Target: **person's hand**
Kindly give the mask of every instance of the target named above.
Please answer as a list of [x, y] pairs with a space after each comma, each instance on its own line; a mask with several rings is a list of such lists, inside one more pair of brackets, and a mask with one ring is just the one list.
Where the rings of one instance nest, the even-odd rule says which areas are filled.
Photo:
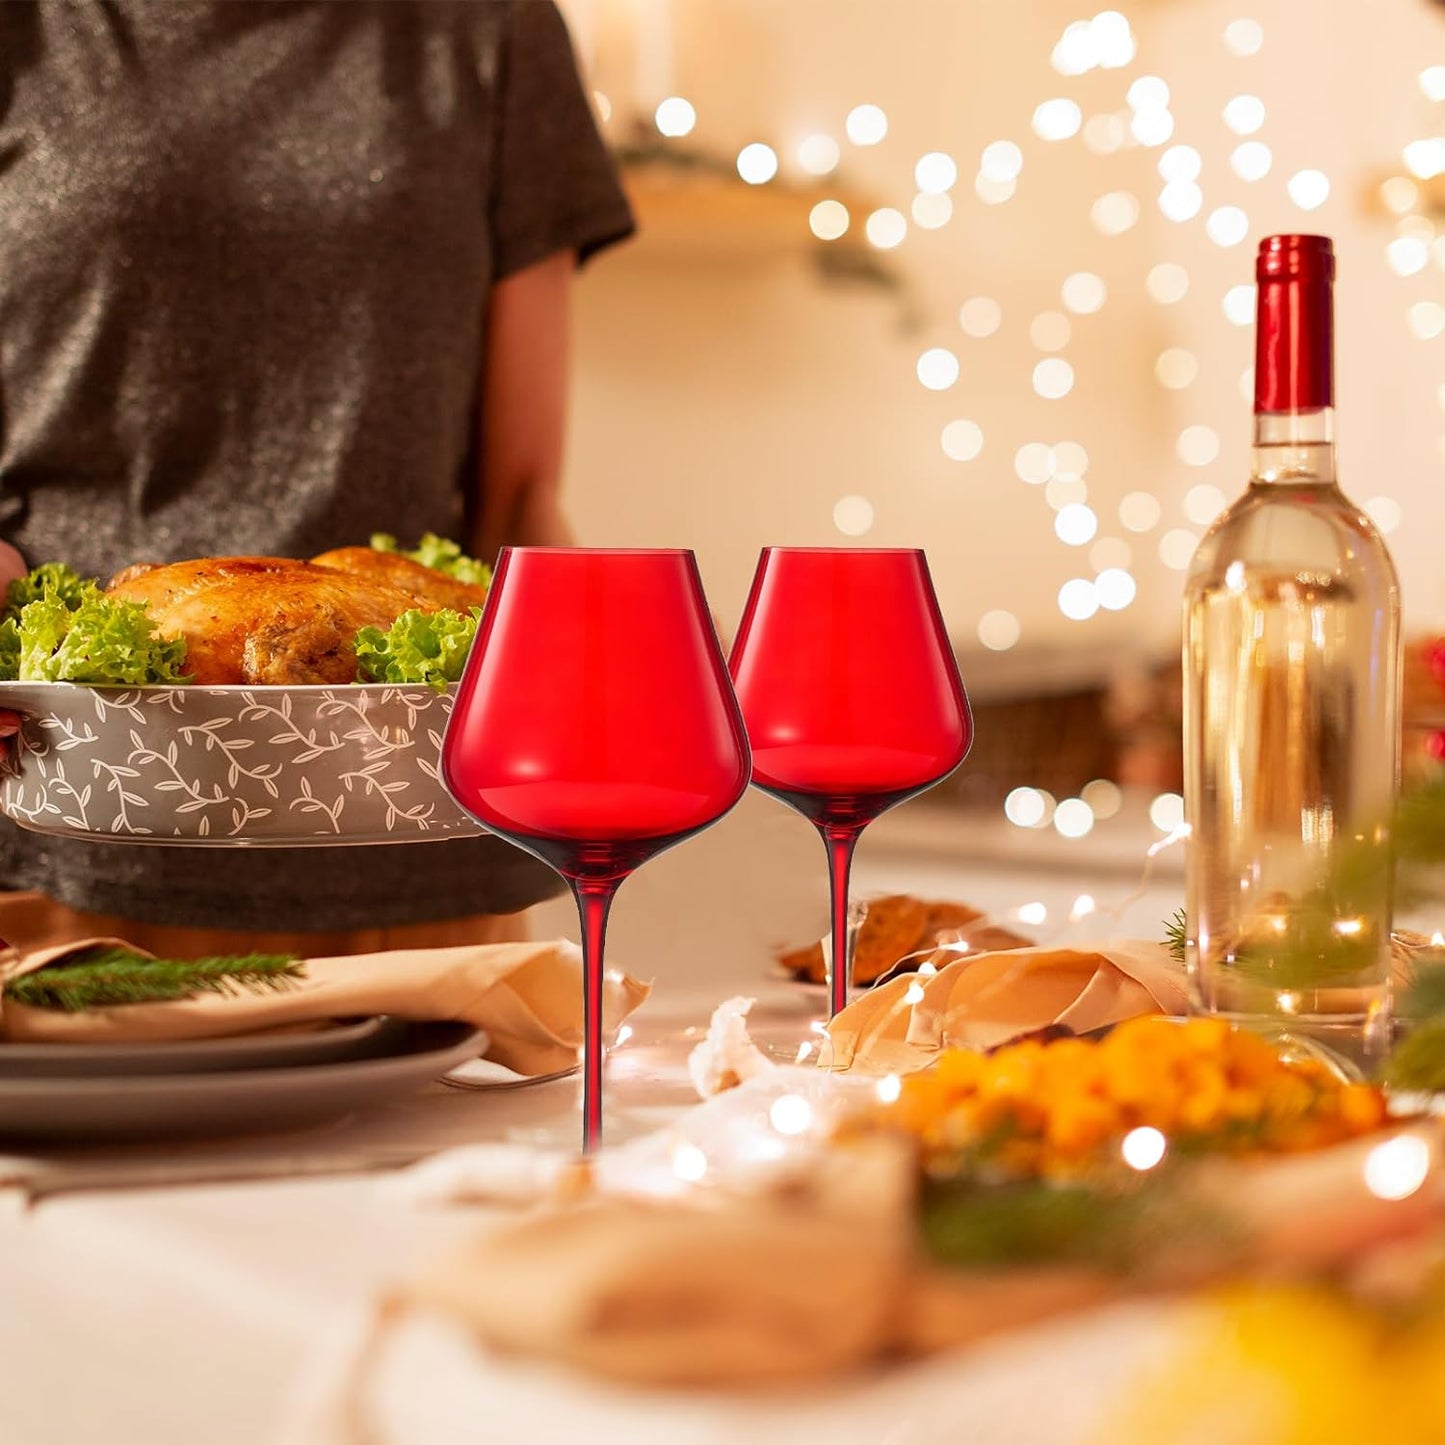
[[[20, 552], [8, 543], [0, 541], [0, 600], [11, 582], [26, 575], [29, 570]], [[22, 721], [18, 713], [0, 710], [0, 758], [8, 758], [11, 745], [9, 741], [19, 733]]]

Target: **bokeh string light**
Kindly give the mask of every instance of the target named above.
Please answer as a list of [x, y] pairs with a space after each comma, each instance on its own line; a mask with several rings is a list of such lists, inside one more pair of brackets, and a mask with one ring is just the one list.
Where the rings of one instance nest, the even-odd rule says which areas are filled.
[[1007, 610], [993, 609], [983, 614], [978, 623], [977, 634], [983, 646], [991, 651], [1006, 651], [1015, 646], [1020, 638], [1022, 630], [1017, 618]]
[[1256, 298], [1256, 289], [1253, 283], [1243, 283], [1230, 288], [1225, 294], [1222, 301], [1223, 314], [1231, 324], [1240, 327], [1252, 326], [1255, 318]]
[[888, 118], [880, 106], [869, 103], [856, 106], [848, 113], [845, 123], [845, 130], [849, 140], [855, 145], [863, 147], [876, 145], [882, 142], [888, 131]]
[[1182, 265], [1174, 262], [1162, 262], [1152, 267], [1146, 276], [1145, 287], [1151, 298], [1162, 305], [1172, 305], [1183, 299], [1189, 290], [1189, 274]]
[[910, 213], [915, 225], [924, 230], [934, 230], [942, 228], [952, 219], [954, 208], [950, 196], [946, 193], [920, 192], [911, 202]]
[[1067, 277], [1060, 288], [1060, 299], [1067, 310], [1078, 315], [1090, 315], [1101, 310], [1107, 299], [1107, 287], [1102, 278], [1091, 272], [1076, 272]]
[[984, 433], [977, 423], [968, 419], [957, 419], [944, 426], [941, 436], [941, 445], [946, 456], [955, 461], [965, 462], [973, 460], [981, 453], [984, 443]]
[[1138, 200], [1128, 191], [1113, 191], [1100, 196], [1091, 207], [1090, 218], [1095, 228], [1106, 236], [1120, 235], [1132, 228], [1138, 219], [1140, 210]]
[[833, 137], [825, 133], [813, 133], [803, 139], [797, 149], [798, 165], [809, 175], [820, 177], [831, 174], [838, 167], [841, 157], [841, 148]]
[[747, 145], [739, 152], [736, 163], [739, 176], [749, 185], [760, 185], [772, 180], [779, 170], [779, 162], [776, 152], [767, 144], [756, 142]]
[[1369, 498], [1364, 504], [1364, 509], [1382, 533], [1388, 535], [1397, 530], [1403, 519], [1403, 513], [1399, 503], [1392, 498], [1383, 495]]
[[960, 364], [956, 354], [944, 347], [933, 347], [923, 352], [916, 361], [916, 372], [919, 380], [928, 390], [941, 391], [950, 388], [957, 382], [960, 374]]
[[1063, 584], [1059, 591], [1057, 601], [1058, 609], [1063, 616], [1073, 621], [1087, 621], [1097, 612], [1099, 605], [1096, 589], [1092, 580], [1084, 578], [1073, 578]]
[[1250, 18], [1242, 18], [1233, 21], [1226, 27], [1223, 37], [1225, 46], [1232, 54], [1242, 57], [1254, 56], [1262, 49], [1264, 39], [1263, 30], [1258, 22]]
[[1118, 513], [1121, 524], [1128, 530], [1138, 533], [1148, 532], [1158, 524], [1162, 514], [1162, 509], [1156, 497], [1150, 493], [1137, 491], [1126, 494], [1120, 501]]
[[870, 244], [881, 250], [891, 249], [901, 244], [907, 233], [907, 220], [896, 208], [884, 207], [871, 212], [865, 224], [865, 234]]
[[1067, 76], [1082, 75], [1095, 68], [1118, 69], [1128, 65], [1136, 57], [1136, 43], [1127, 17], [1116, 9], [1096, 13], [1091, 19], [1072, 22], [1065, 28], [1051, 55], [1051, 63], [1059, 74]]
[[961, 328], [969, 335], [976, 338], [987, 338], [998, 331], [1002, 320], [1002, 313], [999, 304], [990, 297], [978, 296], [967, 299], [960, 308], [959, 321]]
[[1109, 155], [1119, 150], [1126, 144], [1128, 137], [1128, 126], [1124, 116], [1112, 112], [1091, 116], [1083, 128], [1084, 146], [1095, 155]]
[[1194, 424], [1185, 428], [1178, 437], [1176, 448], [1180, 460], [1190, 467], [1205, 467], [1211, 465], [1218, 456], [1220, 448], [1219, 437], [1212, 427], [1202, 424]]
[[1243, 142], [1233, 150], [1230, 161], [1231, 169], [1243, 180], [1250, 183], [1259, 181], [1269, 174], [1273, 161], [1272, 152], [1266, 143], [1251, 140]]
[[1042, 102], [1035, 110], [1032, 120], [1033, 131], [1041, 139], [1048, 141], [1061, 141], [1076, 136], [1082, 124], [1082, 113], [1077, 103], [1071, 99], [1060, 97]]
[[839, 499], [833, 508], [833, 519], [836, 529], [845, 536], [856, 537], [866, 535], [872, 528], [876, 513], [871, 502], [862, 496], [850, 495]]
[[1198, 363], [1193, 353], [1183, 348], [1171, 347], [1160, 353], [1155, 365], [1155, 374], [1161, 385], [1170, 390], [1184, 389], [1194, 382], [1198, 374]]
[[1056, 400], [1065, 396], [1072, 390], [1075, 379], [1074, 369], [1069, 362], [1059, 357], [1050, 357], [1037, 363], [1033, 371], [1033, 388], [1040, 397], [1050, 400]]
[[1049, 352], [1062, 351], [1068, 344], [1072, 335], [1072, 327], [1067, 317], [1058, 311], [1044, 311], [1035, 316], [1030, 324], [1029, 334], [1032, 345], [1040, 351]]
[[1287, 184], [1288, 195], [1298, 208], [1308, 211], [1317, 209], [1327, 200], [1330, 193], [1330, 184], [1326, 175], [1317, 169], [1303, 169], [1292, 175]]
[[1258, 97], [1250, 94], [1240, 94], [1228, 101], [1223, 110], [1223, 118], [1229, 129], [1239, 135], [1252, 135], [1263, 126], [1266, 114], [1265, 106]]
[[941, 194], [951, 190], [958, 177], [958, 167], [952, 157], [943, 152], [930, 152], [920, 158], [915, 167], [915, 182], [920, 192], [927, 194]]
[[1137, 584], [1128, 570], [1121, 566], [1103, 568], [1095, 578], [1095, 590], [1101, 607], [1110, 611], [1122, 611], [1135, 601], [1137, 593]]
[[809, 223], [812, 233], [821, 240], [834, 241], [846, 234], [851, 224], [851, 217], [845, 205], [835, 199], [826, 199], [817, 203], [810, 212]]
[[1052, 448], [1041, 442], [1029, 442], [1020, 447], [1015, 454], [1014, 465], [1015, 472], [1019, 479], [1032, 485], [1043, 485], [1054, 475], [1054, 454]]
[[1087, 451], [1079, 442], [1063, 439], [1050, 448], [1055, 479], [1078, 479], [1083, 477], [1088, 468], [1089, 460]]
[[1055, 533], [1059, 540], [1070, 546], [1084, 546], [1094, 538], [1098, 529], [1098, 519], [1092, 509], [1082, 502], [1074, 502], [1064, 506], [1055, 514]]
[[665, 137], [678, 138], [689, 135], [695, 127], [697, 119], [695, 108], [688, 99], [678, 96], [671, 96], [659, 103], [654, 114], [654, 121], [659, 132]]
[[1208, 526], [1225, 508], [1228, 500], [1221, 489], [1210, 483], [1201, 483], [1190, 488], [1184, 498], [1183, 507], [1187, 519], [1200, 526]]

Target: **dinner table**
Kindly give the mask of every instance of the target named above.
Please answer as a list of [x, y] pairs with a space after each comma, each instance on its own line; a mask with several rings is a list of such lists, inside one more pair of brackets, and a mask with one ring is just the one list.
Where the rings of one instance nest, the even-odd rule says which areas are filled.
[[[1129, 1372], [1160, 1348], [1159, 1303], [1132, 1303], [981, 1345], [970, 1353], [765, 1398], [663, 1395], [577, 1379], [533, 1362], [488, 1357], [451, 1331], [422, 1321], [393, 1340], [383, 1361], [365, 1343], [389, 1285], [515, 1211], [513, 1205], [448, 1199], [421, 1162], [457, 1147], [493, 1144], [512, 1164], [576, 1140], [579, 1083], [571, 1075], [514, 1087], [457, 1087], [438, 1082], [407, 1098], [318, 1127], [277, 1135], [51, 1151], [0, 1144], [0, 1440], [6, 1445], [421, 1445], [452, 1440], [710, 1441], [791, 1439], [822, 1429], [832, 1441], [1081, 1440]], [[623, 889], [612, 918], [609, 962], [654, 984], [608, 1064], [608, 1147], [664, 1129], [699, 1103], [685, 1064], [720, 1000], [754, 997], [753, 1016], [773, 1041], [817, 1039], [824, 991], [781, 976], [775, 949], [822, 936], [828, 912], [824, 857], [811, 827], [760, 795], [749, 795], [718, 827], [660, 857]], [[1148, 820], [1147, 798], [1128, 796], [1120, 813], [1080, 839], [930, 802], [905, 806], [870, 830], [857, 856], [855, 897], [898, 892], [964, 901], [1044, 941], [1158, 936], [1182, 898], [1180, 854]], [[528, 922], [537, 938], [576, 932], [570, 898], [539, 904]]]

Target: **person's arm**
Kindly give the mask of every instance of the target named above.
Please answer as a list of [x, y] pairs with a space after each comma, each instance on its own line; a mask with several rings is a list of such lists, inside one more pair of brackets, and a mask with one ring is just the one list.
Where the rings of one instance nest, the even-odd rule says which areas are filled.
[[573, 537], [559, 500], [568, 388], [569, 310], [576, 255], [567, 249], [505, 277], [494, 286], [489, 301], [480, 419], [481, 441], [480, 493], [470, 545], [473, 554], [491, 560], [503, 544], [572, 546]]
[[4, 594], [10, 582], [26, 575], [29, 569], [24, 557], [14, 546], [4, 541], [0, 541], [0, 602], [3, 602]]
[[[21, 553], [9, 543], [0, 541], [0, 603], [3, 599], [10, 582], [26, 575], [29, 569]], [[0, 741], [12, 737], [20, 731], [21, 719], [18, 714], [7, 711], [0, 711]], [[0, 745], [0, 755], [4, 755], [5, 749]]]

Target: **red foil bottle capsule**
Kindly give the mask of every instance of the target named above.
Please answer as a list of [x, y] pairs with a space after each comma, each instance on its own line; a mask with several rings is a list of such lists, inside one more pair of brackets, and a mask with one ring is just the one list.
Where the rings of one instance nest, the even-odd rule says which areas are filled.
[[1274, 235], [1261, 241], [1255, 266], [1258, 285], [1256, 340], [1255, 413], [1280, 413], [1314, 411], [1333, 406], [1333, 315], [1332, 292], [1335, 267], [1331, 239], [1315, 235]]

